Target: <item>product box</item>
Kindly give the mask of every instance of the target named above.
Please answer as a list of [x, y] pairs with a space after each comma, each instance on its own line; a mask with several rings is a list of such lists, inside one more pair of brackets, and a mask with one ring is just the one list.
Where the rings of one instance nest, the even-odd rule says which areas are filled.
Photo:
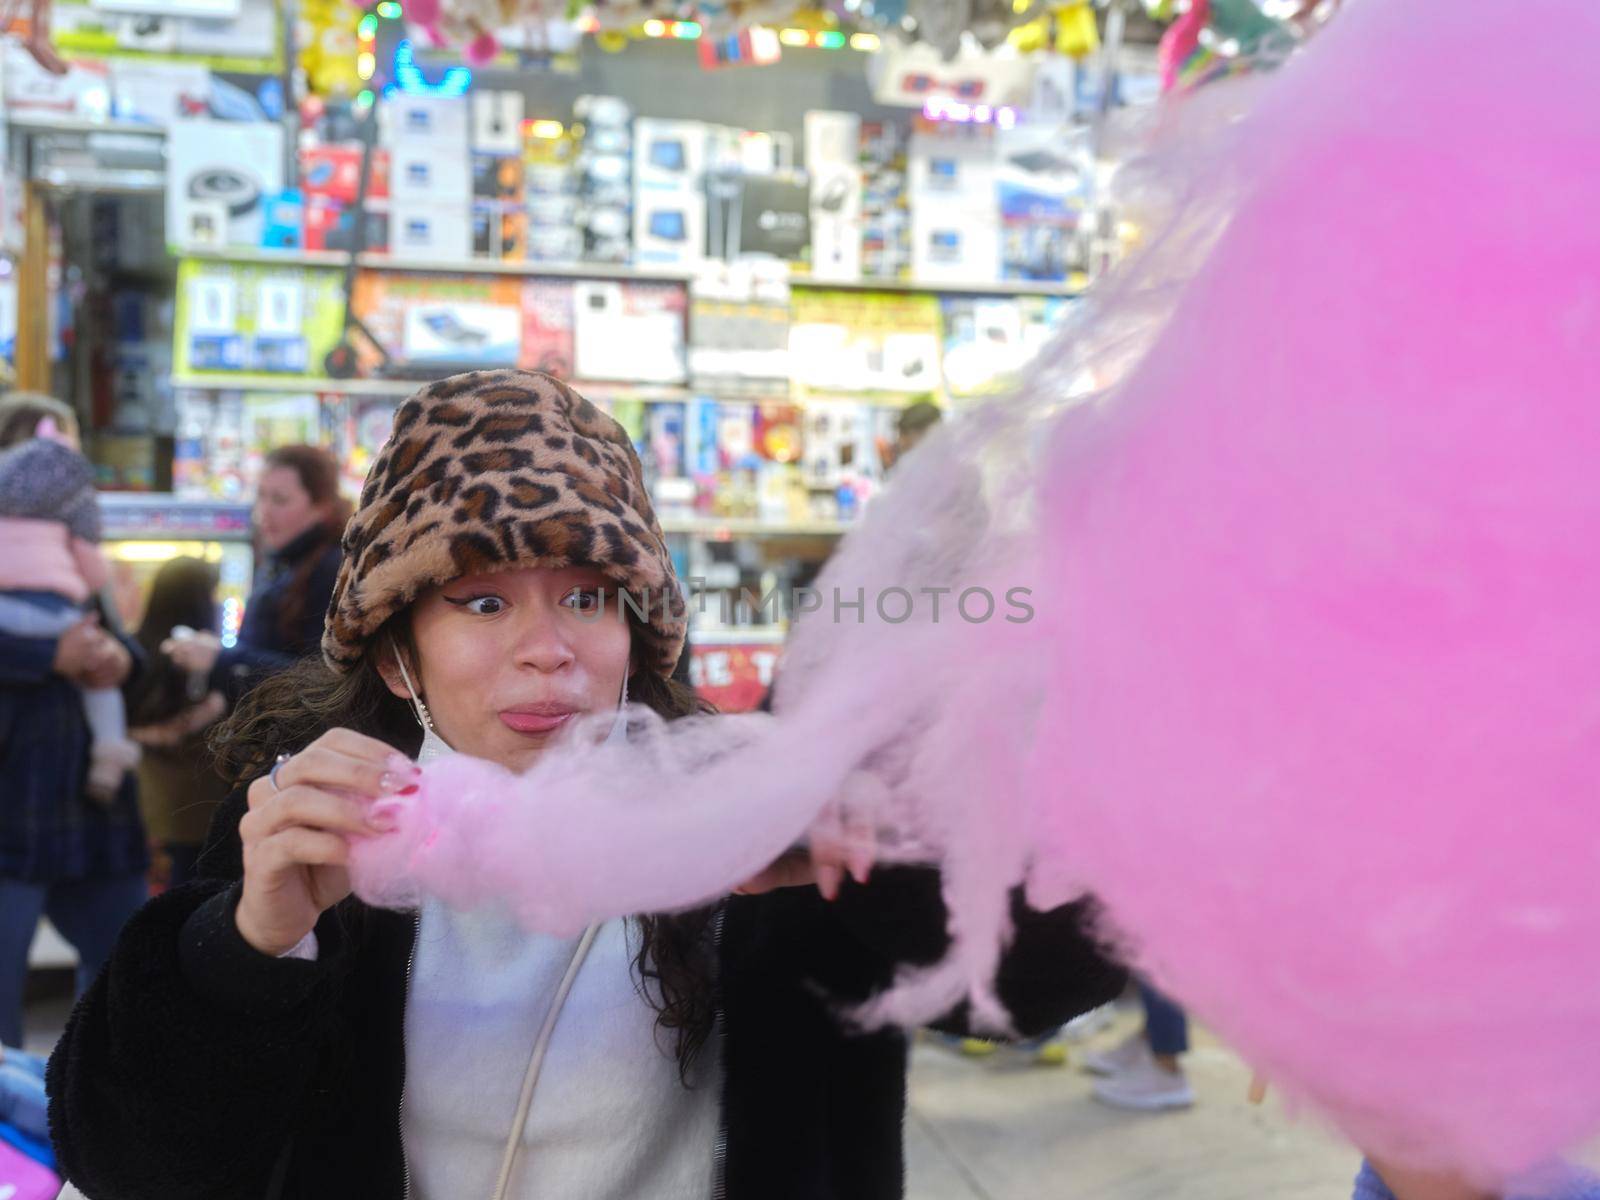
[[525, 369], [540, 371], [567, 380], [574, 376], [574, 285], [571, 281], [530, 279], [522, 284], [521, 303], [523, 318], [522, 353], [520, 365]]
[[472, 214], [473, 242], [473, 257], [518, 263], [524, 261], [527, 255], [528, 222], [526, 213], [518, 209], [508, 209], [503, 206], [480, 204], [474, 206]]
[[998, 133], [999, 158], [997, 196], [1002, 232], [1002, 270], [1004, 278], [1037, 281], [1065, 281], [1082, 260], [1079, 224], [1088, 207], [1093, 161], [1087, 142], [1070, 140], [1054, 129], [1042, 130], [1025, 126]]
[[639, 119], [633, 123], [633, 179], [634, 195], [633, 236], [635, 261], [641, 265], [671, 266], [693, 264], [705, 258], [707, 212], [703, 178], [708, 151], [708, 127], [698, 122]]
[[[345, 205], [354, 204], [358, 193], [362, 156], [361, 147], [344, 145], [320, 145], [301, 148], [299, 152], [301, 187], [308, 198], [319, 197]], [[389, 199], [390, 152], [385, 148], [374, 148], [366, 197], [370, 201]]]
[[912, 276], [920, 283], [993, 283], [1000, 278], [1001, 237], [995, 208], [983, 209], [919, 203], [912, 210]]
[[390, 249], [393, 256], [439, 261], [458, 261], [470, 257], [472, 245], [470, 213], [464, 203], [447, 205], [396, 201], [392, 204], [390, 226]]
[[471, 149], [475, 152], [519, 156], [523, 150], [523, 136], [524, 96], [519, 92], [476, 92], [471, 93], [472, 123]]
[[264, 228], [261, 245], [264, 249], [297, 250], [302, 244], [305, 207], [302, 193], [297, 189], [288, 189], [263, 199]]
[[271, 60], [278, 54], [278, 10], [273, 0], [243, 0], [236, 16], [215, 18], [189, 17], [179, 21], [176, 36], [176, 51], [181, 54], [208, 57]]
[[283, 127], [277, 124], [181, 120], [172, 123], [167, 142], [167, 233], [169, 244], [179, 248], [261, 246], [265, 227], [264, 198], [283, 190]]
[[616, 380], [672, 384], [683, 383], [686, 378], [685, 343], [686, 293], [684, 288], [669, 284], [596, 282], [581, 282], [575, 285], [574, 302], [575, 372], [579, 378], [589, 380]]
[[212, 91], [211, 74], [205, 67], [172, 63], [151, 63], [121, 60], [111, 63], [111, 114], [115, 119], [166, 128], [176, 119], [206, 115]]
[[474, 199], [496, 201], [508, 204], [522, 204], [524, 200], [524, 165], [520, 156], [474, 152], [471, 157], [471, 192]]
[[427, 142], [466, 153], [469, 142], [469, 104], [466, 96], [439, 96], [419, 95], [397, 92], [394, 96], [386, 98], [379, 108], [381, 142], [392, 149]]
[[336, 268], [290, 268], [249, 264], [214, 263], [191, 259], [180, 262], [173, 329], [174, 373], [228, 371], [306, 373], [338, 340], [342, 307], [339, 303], [341, 275]]
[[746, 175], [739, 180], [739, 224], [738, 253], [798, 262], [809, 257], [811, 242], [809, 185], [803, 176], [790, 175]]
[[[355, 213], [353, 208], [314, 196], [306, 202], [304, 213], [304, 248], [313, 251], [350, 251], [355, 249]], [[364, 253], [382, 253], [388, 250], [389, 214], [369, 211], [365, 216], [365, 240], [360, 249]]]
[[408, 143], [391, 148], [389, 188], [394, 203], [465, 204], [474, 194], [470, 161], [464, 145], [446, 146], [436, 143]]
[[860, 279], [862, 263], [862, 229], [863, 179], [859, 161], [861, 121], [856, 114], [839, 112], [811, 111], [804, 116], [805, 164], [810, 182], [809, 205], [811, 236], [810, 262], [813, 279], [846, 282]]
[[470, 361], [488, 367], [516, 367], [520, 356], [523, 318], [519, 308], [510, 306], [443, 301], [413, 305], [406, 310], [403, 343], [405, 360], [412, 363], [442, 362], [457, 363]]

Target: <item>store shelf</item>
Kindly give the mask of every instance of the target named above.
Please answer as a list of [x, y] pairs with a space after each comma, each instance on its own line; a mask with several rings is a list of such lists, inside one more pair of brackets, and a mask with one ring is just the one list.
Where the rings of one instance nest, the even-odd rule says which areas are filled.
[[[654, 403], [683, 403], [695, 397], [731, 403], [812, 405], [843, 404], [866, 404], [874, 407], [901, 408], [922, 396], [896, 396], [814, 392], [803, 398], [769, 386], [737, 387], [723, 379], [712, 386], [687, 386], [595, 381], [571, 381], [571, 386], [584, 396], [599, 401], [623, 399]], [[173, 388], [206, 391], [241, 391], [283, 393], [314, 393], [330, 395], [407, 397], [427, 385], [427, 380], [352, 379], [338, 380], [322, 377], [217, 372], [174, 374], [170, 381]]]
[[34, 134], [81, 134], [100, 133], [158, 137], [165, 137], [167, 132], [164, 128], [140, 122], [90, 119], [42, 113], [7, 117], [3, 124], [12, 131]]
[[[675, 283], [685, 286], [693, 276], [683, 271], [663, 271], [598, 263], [560, 265], [535, 262], [509, 262], [487, 259], [441, 260], [409, 258], [384, 254], [364, 253], [358, 256], [358, 265], [365, 270], [411, 273], [467, 274], [584, 280], [588, 279]], [[349, 257], [347, 253], [332, 251], [226, 249], [214, 250], [193, 249], [180, 252], [182, 257], [207, 261], [294, 266], [345, 266]]]
[[[438, 260], [397, 257], [384, 254], [360, 254], [358, 264], [361, 268], [376, 271], [507, 276], [583, 280], [587, 279], [690, 284], [696, 275], [692, 270], [662, 270], [597, 263], [557, 264], [530, 262], [504, 262], [486, 259]], [[796, 275], [788, 281], [790, 289], [808, 290], [1008, 297], [1029, 295], [1068, 297], [1080, 294], [1086, 284], [1080, 280], [1066, 283], [1017, 281], [990, 283], [923, 283], [901, 280], [822, 281]], [[344, 265], [349, 256], [336, 251], [186, 250], [184, 257], [222, 262], [314, 266]]]
[[993, 283], [924, 283], [902, 280], [864, 280], [844, 282], [830, 282], [793, 276], [788, 283], [791, 288], [801, 290], [925, 294], [956, 296], [976, 295], [1001, 297], [1038, 296], [1070, 298], [1081, 294], [1086, 283], [1010, 281]]
[[840, 537], [852, 527], [848, 524], [836, 521], [822, 521], [787, 523], [778, 523], [750, 518], [728, 519], [706, 518], [662, 518], [661, 525], [664, 533], [703, 537], [715, 540], [725, 540], [734, 537]]
[[199, 390], [227, 390], [290, 393], [314, 392], [328, 394], [406, 397], [425, 385], [423, 381], [359, 379], [337, 380], [324, 377], [316, 377], [219, 372], [175, 374], [170, 378], [173, 388]]

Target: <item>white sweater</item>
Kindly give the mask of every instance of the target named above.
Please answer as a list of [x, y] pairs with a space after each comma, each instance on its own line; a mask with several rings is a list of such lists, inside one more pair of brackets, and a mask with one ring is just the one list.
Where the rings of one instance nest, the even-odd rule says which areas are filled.
[[[693, 1090], [681, 1086], [669, 1036], [657, 1037], [655, 1012], [638, 993], [632, 973], [628, 923], [614, 920], [601, 928], [560, 1013], [539, 1078], [508, 1195], [515, 1200], [706, 1200], [711, 1195], [721, 1073], [715, 1038], [697, 1063]], [[531, 1050], [579, 940], [530, 935], [494, 912], [457, 913], [435, 902], [423, 903], [411, 969], [405, 1028], [406, 1084], [401, 1133], [415, 1200], [490, 1200], [515, 1115]], [[418, 759], [429, 762], [450, 751], [430, 728]], [[621, 714], [611, 736], [622, 736]]]
[[[670, 1036], [657, 1037], [654, 1012], [638, 994], [630, 966], [628, 923], [615, 920], [602, 927], [559, 1016], [533, 1101], [509, 1195], [519, 1200], [706, 1200], [711, 1191], [720, 1073], [713, 1043], [696, 1069], [697, 1087], [686, 1091], [679, 1082]], [[414, 958], [405, 1028], [407, 1072], [402, 1134], [414, 1196], [419, 1200], [489, 1200], [510, 1132], [530, 1051], [578, 941], [526, 934], [504, 917], [486, 913], [460, 914], [430, 902], [423, 908]]]

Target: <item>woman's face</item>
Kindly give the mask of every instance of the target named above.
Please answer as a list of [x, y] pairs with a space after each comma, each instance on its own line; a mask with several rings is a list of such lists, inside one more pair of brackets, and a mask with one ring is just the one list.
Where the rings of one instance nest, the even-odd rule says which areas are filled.
[[[516, 771], [526, 770], [567, 725], [583, 714], [615, 711], [629, 667], [631, 636], [613, 585], [595, 568], [527, 568], [465, 577], [425, 591], [412, 608], [412, 637], [419, 662], [414, 677], [439, 735], [454, 750], [490, 760]], [[392, 661], [383, 672], [392, 692], [406, 700], [410, 697]]]
[[327, 519], [328, 505], [315, 503], [302, 484], [298, 473], [290, 466], [274, 466], [262, 475], [254, 512], [254, 518], [266, 549], [272, 553], [282, 550], [311, 528]]

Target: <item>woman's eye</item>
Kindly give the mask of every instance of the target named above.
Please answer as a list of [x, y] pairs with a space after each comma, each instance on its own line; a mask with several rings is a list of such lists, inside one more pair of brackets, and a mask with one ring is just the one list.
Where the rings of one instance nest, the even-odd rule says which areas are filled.
[[603, 605], [603, 589], [575, 589], [564, 598], [563, 603], [577, 611], [588, 612], [597, 611]]
[[487, 595], [447, 601], [457, 607], [478, 615], [495, 615], [504, 610], [504, 602], [499, 596]]

